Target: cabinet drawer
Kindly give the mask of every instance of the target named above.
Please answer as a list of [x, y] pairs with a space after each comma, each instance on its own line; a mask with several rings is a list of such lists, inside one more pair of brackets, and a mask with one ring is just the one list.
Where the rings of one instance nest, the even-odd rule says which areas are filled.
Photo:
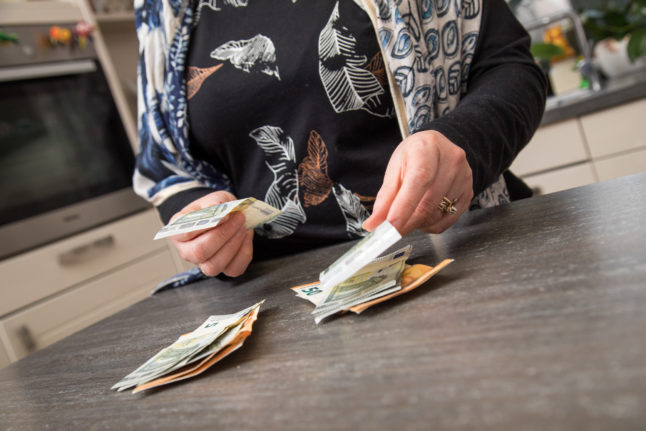
[[511, 171], [518, 175], [524, 175], [536, 173], [554, 168], [587, 160], [587, 154], [583, 138], [580, 132], [578, 120], [574, 119], [553, 124], [539, 128], [530, 142], [518, 155], [511, 167]]
[[637, 151], [621, 155], [599, 160], [595, 160], [595, 166], [599, 176], [600, 181], [603, 181], [628, 175], [644, 172], [646, 172], [646, 149]]
[[581, 123], [590, 151], [592, 159], [630, 150], [646, 147], [646, 136], [643, 132], [644, 124], [646, 117], [646, 99], [626, 104], [582, 117]]
[[536, 175], [523, 177], [523, 179], [532, 189], [538, 189], [541, 194], [546, 194], [564, 190], [589, 184], [596, 182], [594, 171], [591, 163], [585, 163], [580, 165], [559, 169], [547, 173]]
[[0, 316], [8, 313], [67, 288], [103, 274], [142, 256], [167, 247], [165, 242], [151, 240], [161, 225], [154, 210], [148, 210], [129, 217], [18, 256], [0, 262], [0, 278], [2, 282], [0, 286]]
[[14, 357], [20, 359], [35, 350], [43, 348], [120, 310], [146, 297], [156, 284], [175, 274], [175, 267], [169, 252], [164, 250], [99, 279], [56, 296], [46, 302], [40, 303], [8, 317], [3, 322], [7, 337]]

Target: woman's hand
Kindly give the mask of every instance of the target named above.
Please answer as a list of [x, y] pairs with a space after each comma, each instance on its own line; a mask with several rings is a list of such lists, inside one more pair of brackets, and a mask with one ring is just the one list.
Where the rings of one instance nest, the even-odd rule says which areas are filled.
[[[404, 236], [417, 228], [432, 233], [440, 233], [452, 225], [468, 208], [473, 197], [473, 188], [472, 172], [463, 149], [454, 144], [438, 131], [422, 131], [414, 134], [405, 139], [394, 152], [387, 167], [382, 186], [377, 195], [372, 214], [364, 223], [363, 227], [371, 232], [386, 219]], [[454, 207], [457, 211], [453, 214], [443, 213], [438, 206], [445, 197], [454, 202]]]
[[[227, 215], [216, 227], [172, 236], [171, 239], [183, 259], [198, 266], [206, 276], [215, 276], [221, 273], [231, 277], [242, 275], [252, 260], [253, 252], [253, 230], [245, 230], [245, 216], [238, 211]], [[218, 191], [209, 194], [189, 204], [171, 218], [171, 221], [184, 214], [204, 208], [237, 199], [234, 195], [225, 191]]]

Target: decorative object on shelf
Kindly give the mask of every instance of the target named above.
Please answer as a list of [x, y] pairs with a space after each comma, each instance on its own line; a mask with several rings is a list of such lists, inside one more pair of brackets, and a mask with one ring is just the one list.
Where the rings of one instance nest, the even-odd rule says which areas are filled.
[[13, 33], [9, 33], [2, 31], [0, 31], [0, 45], [5, 44], [18, 44], [19, 42], [19, 38], [17, 34]]
[[646, 67], [646, 0], [580, 0], [576, 2], [578, 10], [581, 15], [586, 33], [595, 43], [594, 52], [598, 65], [607, 76], [616, 77]]
[[66, 27], [56, 26], [51, 26], [44, 42], [50, 46], [54, 47], [63, 45], [66, 46], [84, 48], [87, 44], [88, 39], [91, 39], [94, 27], [85, 21], [79, 21], [74, 28], [70, 29]]

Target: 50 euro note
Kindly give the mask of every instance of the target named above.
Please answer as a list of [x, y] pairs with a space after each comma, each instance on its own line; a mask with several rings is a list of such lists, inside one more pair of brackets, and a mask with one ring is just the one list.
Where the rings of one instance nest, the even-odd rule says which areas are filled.
[[158, 231], [154, 238], [155, 240], [183, 233], [215, 227], [221, 222], [224, 217], [233, 212], [242, 212], [245, 216], [245, 229], [251, 229], [270, 221], [282, 213], [282, 211], [264, 202], [254, 198], [250, 197], [248, 198], [231, 201], [194, 211], [183, 215], [172, 221]]
[[211, 354], [214, 348], [214, 344], [218, 339], [246, 321], [252, 316], [257, 314], [260, 306], [264, 300], [250, 307], [229, 315], [211, 316], [195, 330], [179, 337], [174, 343], [160, 351], [142, 365], [111, 387], [120, 391], [148, 382], [199, 360], [203, 358], [206, 351]]

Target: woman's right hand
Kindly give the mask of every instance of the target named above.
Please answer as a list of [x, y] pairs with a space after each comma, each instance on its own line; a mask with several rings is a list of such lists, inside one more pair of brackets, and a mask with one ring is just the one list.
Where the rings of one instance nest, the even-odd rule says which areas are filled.
[[[237, 277], [244, 273], [252, 259], [253, 253], [253, 229], [245, 230], [245, 216], [238, 211], [227, 215], [216, 227], [175, 235], [170, 238], [183, 259], [198, 266], [206, 276], [215, 276], [221, 273], [231, 277]], [[192, 202], [172, 217], [171, 221], [184, 214], [236, 199], [234, 195], [225, 191], [216, 191]]]

